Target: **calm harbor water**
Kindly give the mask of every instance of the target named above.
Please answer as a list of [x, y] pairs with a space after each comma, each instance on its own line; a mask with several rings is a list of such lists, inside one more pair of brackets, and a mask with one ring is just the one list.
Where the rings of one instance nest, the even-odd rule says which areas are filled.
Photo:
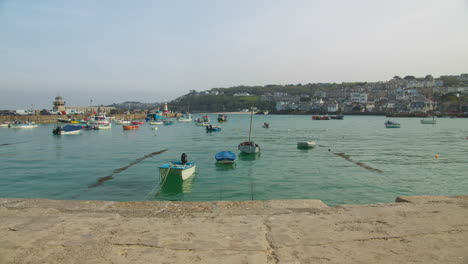
[[[52, 134], [53, 125], [40, 124], [38, 128], [28, 130], [7, 128], [0, 128], [0, 197], [13, 198], [33, 198], [131, 201], [154, 200], [205, 201], [218, 200], [319, 199], [330, 205], [391, 202], [399, 195], [466, 195], [468, 190], [468, 162], [467, 158], [468, 142], [468, 119], [439, 118], [437, 125], [421, 125], [418, 117], [394, 119], [402, 124], [400, 129], [388, 129], [384, 127], [385, 117], [345, 116], [345, 120], [313, 121], [310, 116], [292, 116], [278, 115], [254, 116], [253, 127], [253, 138], [263, 149], [259, 155], [238, 157], [235, 166], [222, 166], [215, 163], [214, 154], [219, 151], [228, 150], [237, 153], [237, 145], [248, 138], [249, 115], [229, 115], [229, 121], [225, 123], [211, 122], [222, 127], [222, 132], [206, 133], [204, 128], [191, 123], [175, 123], [171, 126], [159, 126], [156, 132], [147, 123], [134, 131], [123, 131], [121, 126], [114, 125], [111, 130], [82, 131], [81, 135], [56, 136]], [[180, 159], [180, 155], [185, 152], [189, 159], [197, 163], [196, 175], [182, 184], [160, 187], [158, 166], [168, 161]], [[145, 159], [112, 176], [113, 178], [93, 188], [88, 188], [97, 182], [97, 178], [108, 176], [115, 170], [126, 166], [150, 153], [165, 149], [169, 151]], [[317, 147], [310, 150], [296, 149], [296, 142], [302, 140], [316, 140]], [[262, 122], [269, 122], [272, 128], [266, 129], [261, 127]], [[345, 158], [334, 153], [349, 155], [349, 160]], [[216, 120], [216, 115], [210, 115], [210, 120]]]

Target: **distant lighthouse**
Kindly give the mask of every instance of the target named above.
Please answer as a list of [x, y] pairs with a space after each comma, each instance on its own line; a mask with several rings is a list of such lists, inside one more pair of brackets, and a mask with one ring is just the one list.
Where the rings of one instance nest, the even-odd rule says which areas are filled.
[[168, 107], [167, 100], [165, 100], [163, 111], [164, 112], [166, 112], [164, 113], [168, 112]]
[[53, 103], [54, 107], [53, 105], [53, 111], [61, 112], [66, 110], [65, 107], [65, 102], [61, 96], [57, 96], [56, 98], [55, 96], [55, 101]]

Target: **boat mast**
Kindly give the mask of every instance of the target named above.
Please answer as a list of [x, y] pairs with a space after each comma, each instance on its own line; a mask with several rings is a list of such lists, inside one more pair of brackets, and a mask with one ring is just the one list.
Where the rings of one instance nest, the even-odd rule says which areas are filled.
[[248, 140], [250, 143], [251, 139], [252, 124], [253, 113], [253, 109], [251, 109], [251, 116], [250, 121], [249, 136], [249, 140]]

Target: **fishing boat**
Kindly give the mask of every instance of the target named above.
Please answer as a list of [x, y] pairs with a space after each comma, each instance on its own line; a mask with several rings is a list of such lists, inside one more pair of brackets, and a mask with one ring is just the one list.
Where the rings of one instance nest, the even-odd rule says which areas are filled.
[[39, 126], [33, 122], [29, 123], [30, 122], [23, 122], [25, 123], [19, 122], [12, 124], [10, 122], [10, 127], [12, 128], [23, 129], [36, 128]]
[[266, 122], [265, 121], [262, 125], [263, 128], [270, 128], [270, 124]]
[[171, 161], [159, 166], [160, 178], [161, 182], [165, 182], [167, 179], [167, 177], [175, 178], [181, 180], [185, 180], [192, 176], [195, 172], [196, 168], [196, 166], [195, 162], [187, 162], [187, 157], [185, 153], [183, 153], [181, 157], [181, 161]]
[[221, 131], [221, 127], [217, 126], [212, 126], [211, 124], [207, 126], [206, 127], [206, 131], [209, 132], [216, 132]]
[[248, 141], [243, 142], [238, 145], [238, 148], [242, 153], [251, 154], [260, 152], [260, 148], [258, 144], [257, 144], [251, 140], [252, 125], [253, 113], [253, 109], [251, 113], [250, 124], [249, 133], [249, 137]]
[[193, 121], [192, 118], [191, 114], [184, 114], [183, 116], [178, 118], [177, 121], [180, 122], [191, 122]]
[[400, 123], [399, 123], [392, 121], [388, 120], [384, 123], [386, 128], [400, 128]]
[[11, 122], [0, 122], [0, 127], [9, 127], [10, 123]]
[[226, 122], [228, 117], [226, 116], [228, 115], [223, 114], [219, 114], [217, 119], [219, 123], [220, 122]]
[[56, 135], [75, 135], [80, 133], [82, 128], [81, 126], [67, 125], [66, 124], [63, 128], [60, 126], [56, 127], [58, 128], [53, 129], [52, 133]]
[[218, 163], [229, 164], [234, 163], [236, 159], [236, 154], [232, 152], [228, 151], [222, 151], [215, 154], [215, 158]]
[[139, 126], [137, 125], [126, 125], [122, 126], [123, 128], [123, 130], [134, 130], [139, 128]]
[[316, 142], [314, 141], [301, 141], [297, 142], [297, 148], [304, 149], [314, 148], [316, 144]]

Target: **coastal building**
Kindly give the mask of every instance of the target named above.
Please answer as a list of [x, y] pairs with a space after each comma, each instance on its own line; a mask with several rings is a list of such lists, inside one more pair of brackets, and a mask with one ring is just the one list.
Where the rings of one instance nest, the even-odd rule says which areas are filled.
[[366, 104], [368, 100], [368, 94], [366, 93], [360, 93], [354, 92], [350, 94], [350, 101], [356, 103]]
[[53, 104], [53, 111], [58, 112], [62, 112], [66, 110], [65, 106], [65, 102], [61, 96], [57, 96], [54, 101]]

